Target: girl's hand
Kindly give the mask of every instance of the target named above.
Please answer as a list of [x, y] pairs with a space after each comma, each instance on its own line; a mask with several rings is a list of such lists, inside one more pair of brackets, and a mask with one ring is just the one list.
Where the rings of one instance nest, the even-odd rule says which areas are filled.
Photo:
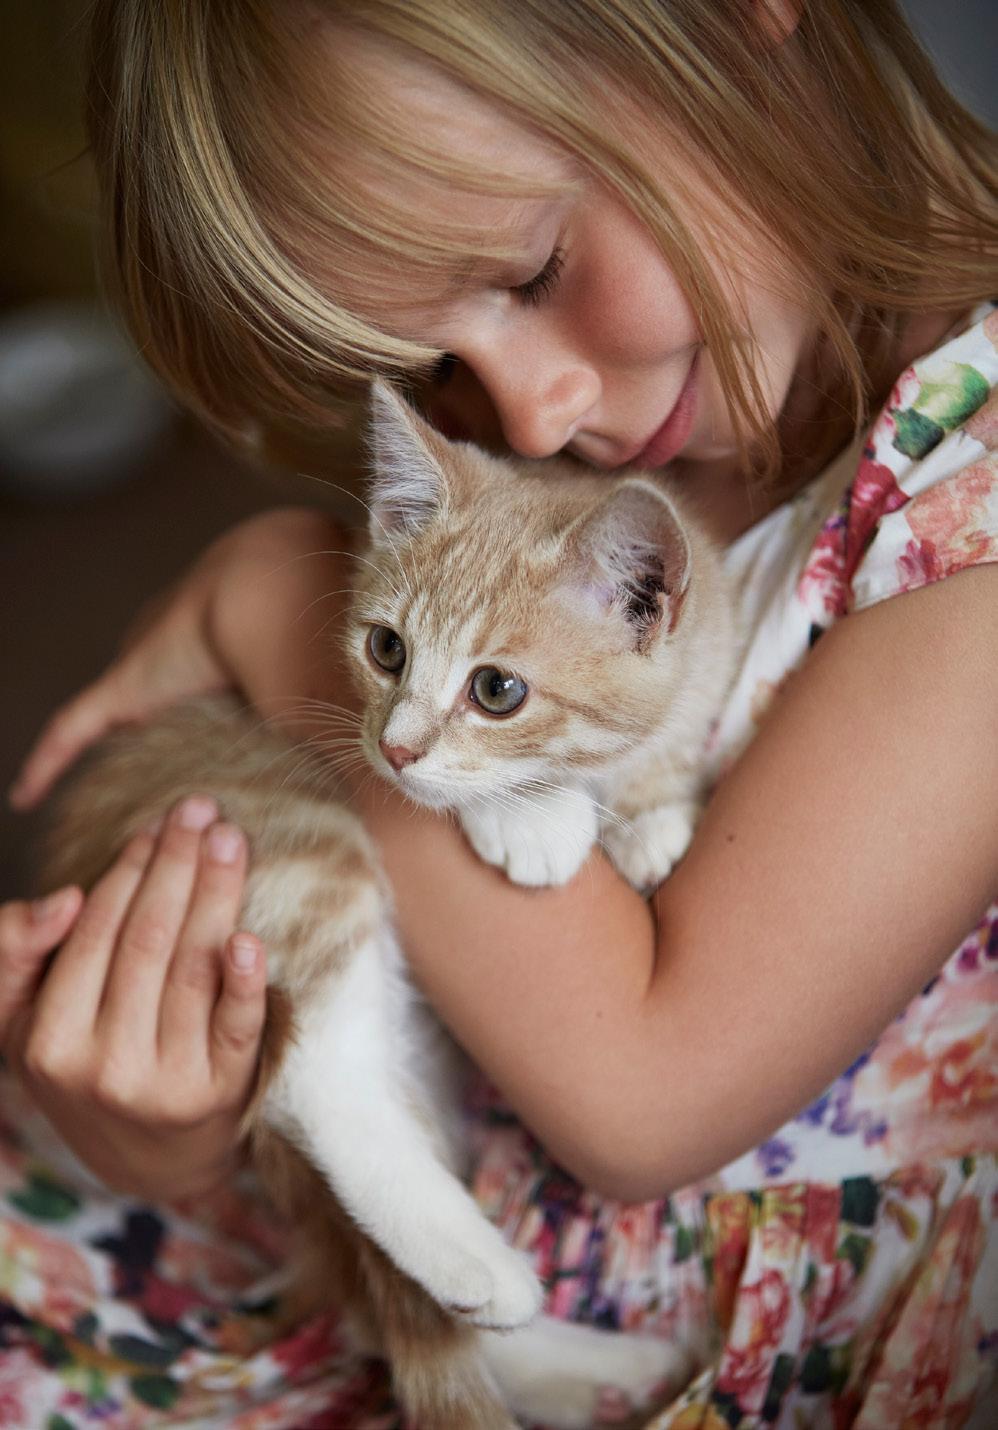
[[[101, 1179], [116, 1190], [161, 1201], [197, 1194], [217, 1185], [236, 1163], [240, 1119], [252, 1089], [265, 1010], [265, 959], [257, 939], [235, 930], [246, 871], [246, 841], [234, 826], [217, 822], [214, 802], [197, 796], [173, 810], [159, 831], [136, 835], [87, 898], [70, 888], [34, 905], [10, 903], [0, 909], [0, 1047], [62, 1137]], [[61, 942], [61, 947], [46, 970], [46, 956]]]
[[154, 600], [128, 633], [122, 652], [99, 678], [54, 713], [31, 750], [8, 796], [13, 807], [24, 811], [36, 806], [82, 752], [118, 725], [142, 721], [184, 699], [236, 687], [255, 699], [258, 669], [281, 676], [267, 637], [272, 628], [274, 652], [289, 644], [289, 634], [300, 633], [302, 647], [308, 642], [309, 624], [294, 625], [315, 600], [316, 621], [329, 619], [330, 606], [321, 604], [323, 591], [343, 587], [343, 580], [329, 579], [339, 568], [331, 561], [302, 560], [312, 553], [328, 559], [330, 547], [343, 547], [343, 538], [320, 512], [284, 508], [246, 520], [213, 543], [178, 583]]

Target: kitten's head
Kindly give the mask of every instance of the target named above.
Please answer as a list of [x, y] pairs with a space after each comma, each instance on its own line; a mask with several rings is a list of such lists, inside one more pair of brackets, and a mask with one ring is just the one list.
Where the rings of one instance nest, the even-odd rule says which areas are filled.
[[585, 475], [569, 463], [502, 460], [440, 436], [389, 389], [377, 383], [373, 395], [370, 545], [360, 565], [349, 642], [364, 700], [363, 745], [372, 764], [419, 804], [455, 807], [533, 783], [605, 771], [663, 726], [684, 665], [684, 613], [692, 570], [691, 543], [669, 499], [654, 480], [637, 476], [621, 479]]

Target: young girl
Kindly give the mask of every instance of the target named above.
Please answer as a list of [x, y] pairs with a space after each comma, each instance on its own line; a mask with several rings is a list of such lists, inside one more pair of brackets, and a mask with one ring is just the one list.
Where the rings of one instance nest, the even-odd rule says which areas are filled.
[[[996, 153], [994, 142], [941, 88], [889, 0], [522, 0], [504, 7], [436, 0], [104, 2], [96, 6], [91, 125], [108, 211], [112, 270], [138, 343], [187, 401], [232, 434], [271, 419], [326, 425], [374, 370], [410, 380], [440, 428], [537, 458], [566, 450], [591, 467], [668, 467], [727, 550], [745, 624], [745, 658], [709, 753], [720, 783], [684, 862], [648, 904], [596, 856], [567, 889], [528, 893], [480, 863], [449, 822], [376, 793], [357, 800], [385, 855], [413, 975], [490, 1082], [474, 1106], [475, 1194], [546, 1279], [550, 1313], [604, 1327], [705, 1340], [704, 1369], [653, 1427], [985, 1425], [998, 1345], [998, 905], [998, 738], [998, 559]], [[381, 1370], [352, 1352], [332, 1318], [275, 1339], [266, 1282], [284, 1243], [238, 1168], [237, 1122], [251, 1083], [262, 1010], [264, 951], [234, 925], [247, 855], [240, 833], [196, 799], [130, 847], [86, 900], [75, 889], [0, 913], [0, 1039], [34, 1104], [9, 1083], [3, 1157], [4, 1424], [395, 1426]], [[349, 580], [341, 536], [321, 514], [292, 511], [256, 519], [211, 548], [110, 670], [55, 718], [26, 764], [13, 798], [28, 807], [100, 733], [198, 691], [236, 686], [268, 716], [309, 700], [349, 700], [325, 634]], [[107, 1194], [39, 1137], [33, 1104], [99, 1176], [133, 1200]], [[604, 1420], [629, 1412], [608, 1392]]]

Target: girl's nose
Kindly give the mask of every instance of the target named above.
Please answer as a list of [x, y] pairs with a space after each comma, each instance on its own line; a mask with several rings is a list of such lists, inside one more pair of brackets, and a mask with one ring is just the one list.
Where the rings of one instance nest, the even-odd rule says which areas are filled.
[[498, 346], [468, 362], [491, 399], [509, 447], [524, 457], [543, 458], [554, 454], [567, 445], [600, 396], [600, 381], [596, 370], [584, 361], [553, 354], [548, 359], [542, 349], [512, 352], [501, 350]]
[[515, 391], [504, 401], [495, 400], [506, 440], [513, 450], [528, 458], [543, 458], [553, 455], [566, 446], [593, 406], [599, 393], [598, 379], [592, 370], [581, 366], [564, 369], [548, 384], [517, 383]]

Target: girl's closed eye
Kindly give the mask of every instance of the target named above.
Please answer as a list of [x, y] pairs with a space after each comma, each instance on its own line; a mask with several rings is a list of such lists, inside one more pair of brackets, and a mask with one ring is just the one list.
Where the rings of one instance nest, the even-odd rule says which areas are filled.
[[554, 291], [563, 270], [565, 259], [564, 252], [560, 245], [555, 247], [547, 261], [536, 275], [522, 284], [513, 286], [510, 290], [522, 302], [531, 306], [537, 306]]

